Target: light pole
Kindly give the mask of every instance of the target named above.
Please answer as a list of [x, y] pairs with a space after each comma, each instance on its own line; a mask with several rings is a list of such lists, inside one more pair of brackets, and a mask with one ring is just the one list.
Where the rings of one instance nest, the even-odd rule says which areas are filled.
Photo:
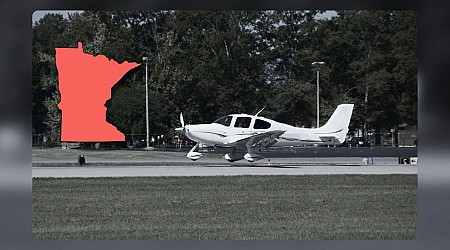
[[317, 102], [316, 100], [317, 106], [317, 129], [320, 125], [320, 121], [319, 123], [320, 117], [319, 100], [319, 78], [320, 66], [326, 63], [324, 62], [313, 62], [312, 65], [316, 66], [317, 72], [317, 81], [316, 92], [316, 96]]
[[148, 99], [148, 57], [144, 57], [142, 58], [145, 63], [145, 71], [146, 69], [145, 75], [146, 99], [146, 147], [149, 148], [149, 116]]

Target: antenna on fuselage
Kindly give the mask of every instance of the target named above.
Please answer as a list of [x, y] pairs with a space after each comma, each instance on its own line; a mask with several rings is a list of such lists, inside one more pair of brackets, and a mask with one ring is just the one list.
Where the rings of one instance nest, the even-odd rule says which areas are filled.
[[264, 106], [262, 109], [255, 114], [255, 116], [258, 116], [265, 108]]

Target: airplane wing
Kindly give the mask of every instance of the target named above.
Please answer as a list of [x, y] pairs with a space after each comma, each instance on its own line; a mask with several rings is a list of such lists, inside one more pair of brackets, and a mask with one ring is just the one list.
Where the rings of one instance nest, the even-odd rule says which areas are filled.
[[254, 147], [256, 146], [262, 148], [267, 148], [276, 143], [278, 138], [284, 133], [287, 131], [283, 130], [272, 130], [274, 131], [270, 131], [254, 135], [250, 135], [244, 138], [240, 138], [235, 141], [230, 143], [237, 145], [235, 146], [244, 148], [250, 147]]

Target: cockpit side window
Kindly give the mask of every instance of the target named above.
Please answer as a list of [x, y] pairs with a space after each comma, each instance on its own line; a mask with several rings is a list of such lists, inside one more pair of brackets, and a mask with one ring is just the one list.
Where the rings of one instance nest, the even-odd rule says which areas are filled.
[[250, 126], [251, 118], [249, 117], [237, 117], [234, 127], [247, 128], [251, 127]]
[[258, 119], [257, 118], [253, 127], [255, 129], [267, 129], [271, 127], [271, 124], [268, 122]]
[[213, 122], [213, 123], [217, 123], [223, 125], [227, 127], [230, 126], [232, 118], [232, 116], [224, 116], [220, 118]]

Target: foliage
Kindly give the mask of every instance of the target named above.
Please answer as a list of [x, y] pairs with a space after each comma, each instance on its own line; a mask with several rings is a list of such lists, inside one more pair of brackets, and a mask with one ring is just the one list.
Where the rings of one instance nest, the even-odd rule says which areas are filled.
[[[337, 15], [329, 19], [316, 19], [317, 11], [87, 11], [71, 15], [67, 20], [60, 15], [49, 14], [33, 25], [33, 130], [38, 133], [55, 133], [58, 123], [50, 120], [59, 119], [55, 115], [57, 88], [57, 72], [54, 60], [55, 47], [75, 47], [78, 41], [82, 41], [87, 54], [103, 54], [119, 62], [129, 61], [142, 63], [142, 56], [148, 57], [148, 70], [150, 110], [150, 132], [166, 134], [179, 124], [179, 113], [183, 112], [187, 123], [210, 122], [218, 117], [230, 113], [254, 113], [265, 106], [264, 116], [294, 125], [309, 127], [315, 125], [316, 70], [311, 63], [315, 61], [327, 62], [320, 70], [321, 125], [326, 121], [336, 105], [346, 102], [355, 104], [354, 116], [351, 122], [351, 129], [380, 131], [406, 125], [417, 126], [417, 14], [412, 11], [337, 11]], [[112, 99], [106, 103], [108, 110], [108, 121], [119, 128], [122, 133], [145, 133], [145, 63], [140, 67], [127, 74], [112, 90]]]
[[39, 23], [33, 26], [32, 55], [32, 115], [33, 121], [32, 126], [34, 133], [48, 133], [52, 141], [57, 141], [60, 133], [61, 118], [56, 105], [59, 101], [59, 94], [57, 84], [57, 71], [55, 61], [55, 47], [59, 46], [60, 37], [66, 28], [68, 23], [61, 15], [55, 14], [48, 14], [41, 19]]

